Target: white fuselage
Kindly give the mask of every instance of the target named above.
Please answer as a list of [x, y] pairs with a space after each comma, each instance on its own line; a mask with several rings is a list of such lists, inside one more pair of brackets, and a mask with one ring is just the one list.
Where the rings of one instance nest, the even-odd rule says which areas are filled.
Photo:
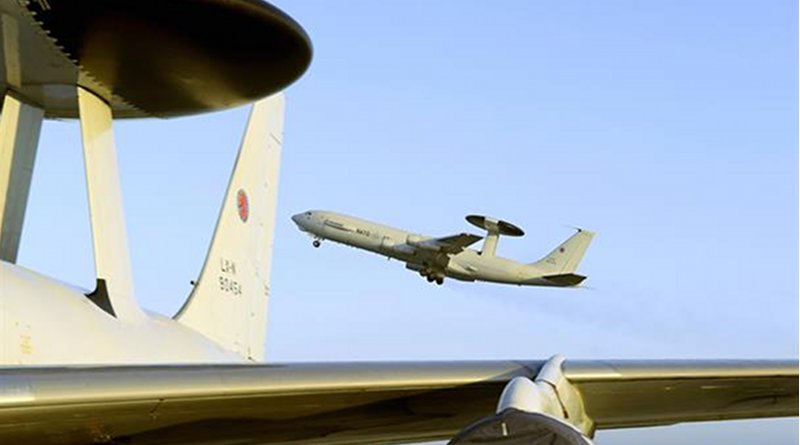
[[231, 351], [226, 351], [201, 334], [167, 317], [148, 312], [142, 320], [134, 323], [123, 321], [110, 315], [86, 298], [87, 291], [62, 283], [17, 265], [0, 261], [0, 280], [2, 292], [0, 302], [0, 365], [86, 364], [114, 363], [122, 364], [243, 362], [244, 358]]
[[308, 211], [291, 217], [300, 229], [319, 239], [326, 239], [382, 255], [405, 262], [408, 268], [425, 274], [432, 273], [464, 281], [484, 281], [509, 284], [551, 286], [559, 285], [542, 278], [547, 272], [533, 265], [522, 263], [494, 255], [484, 255], [479, 251], [464, 248], [460, 253], [448, 254], [436, 250], [433, 246], [427, 248], [424, 241], [435, 239], [430, 236], [417, 234], [385, 225], [338, 213], [325, 211]]

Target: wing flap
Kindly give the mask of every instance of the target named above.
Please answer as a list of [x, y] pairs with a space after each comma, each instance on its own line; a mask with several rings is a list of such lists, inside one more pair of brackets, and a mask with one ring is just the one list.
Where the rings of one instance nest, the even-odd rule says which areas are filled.
[[682, 422], [772, 417], [798, 416], [798, 365], [796, 361], [751, 361], [741, 360], [719, 361], [663, 361], [652, 361], [565, 362], [565, 373], [570, 381], [577, 386], [582, 395], [586, 411], [600, 429], [664, 425]]

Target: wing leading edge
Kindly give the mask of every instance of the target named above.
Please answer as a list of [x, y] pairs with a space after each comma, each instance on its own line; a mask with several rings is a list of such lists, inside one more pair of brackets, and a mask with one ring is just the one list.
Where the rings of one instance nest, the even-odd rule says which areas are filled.
[[[57, 444], [122, 441], [133, 444], [262, 442], [350, 444], [448, 439], [473, 421], [493, 413], [502, 389], [513, 376], [535, 377], [544, 361], [494, 361], [486, 362], [309, 363], [305, 364], [47, 368], [6, 368], [0, 371], [0, 442]], [[569, 361], [564, 364], [564, 374], [580, 391], [588, 414], [599, 429], [668, 424], [689, 421], [794, 416], [798, 413], [798, 361]]]
[[453, 254], [459, 253], [469, 246], [482, 239], [482, 237], [480, 236], [468, 233], [461, 233], [459, 234], [426, 240], [426, 242], [439, 247], [442, 252]]

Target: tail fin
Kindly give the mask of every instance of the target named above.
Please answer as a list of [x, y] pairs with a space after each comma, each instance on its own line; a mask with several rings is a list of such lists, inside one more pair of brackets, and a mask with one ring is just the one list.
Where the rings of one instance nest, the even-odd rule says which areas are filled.
[[270, 271], [276, 212], [279, 165], [283, 133], [284, 96], [277, 94], [254, 104], [228, 187], [208, 254], [200, 276], [189, 298], [175, 317], [179, 322], [200, 332], [227, 349], [232, 350], [250, 360], [259, 361], [264, 359]]
[[587, 249], [594, 236], [594, 232], [578, 229], [578, 232], [573, 235], [542, 259], [531, 264], [547, 273], [556, 274], [567, 274], [575, 272]]

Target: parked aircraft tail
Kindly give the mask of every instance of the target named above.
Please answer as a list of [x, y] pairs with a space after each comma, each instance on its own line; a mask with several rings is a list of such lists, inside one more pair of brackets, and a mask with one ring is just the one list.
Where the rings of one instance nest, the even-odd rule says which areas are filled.
[[[545, 257], [531, 264], [549, 274], [559, 275], [567, 277], [576, 270], [594, 236], [594, 233], [583, 229], [578, 229], [578, 232], [573, 235], [556, 248]], [[566, 285], [573, 285], [577, 283], [570, 283]]]
[[200, 276], [187, 301], [175, 317], [179, 322], [200, 332], [227, 349], [235, 351], [247, 359], [258, 361], [263, 360], [266, 335], [266, 323], [271, 260], [276, 212], [279, 165], [282, 141], [284, 98], [282, 93], [254, 103], [228, 187], [208, 254]]

